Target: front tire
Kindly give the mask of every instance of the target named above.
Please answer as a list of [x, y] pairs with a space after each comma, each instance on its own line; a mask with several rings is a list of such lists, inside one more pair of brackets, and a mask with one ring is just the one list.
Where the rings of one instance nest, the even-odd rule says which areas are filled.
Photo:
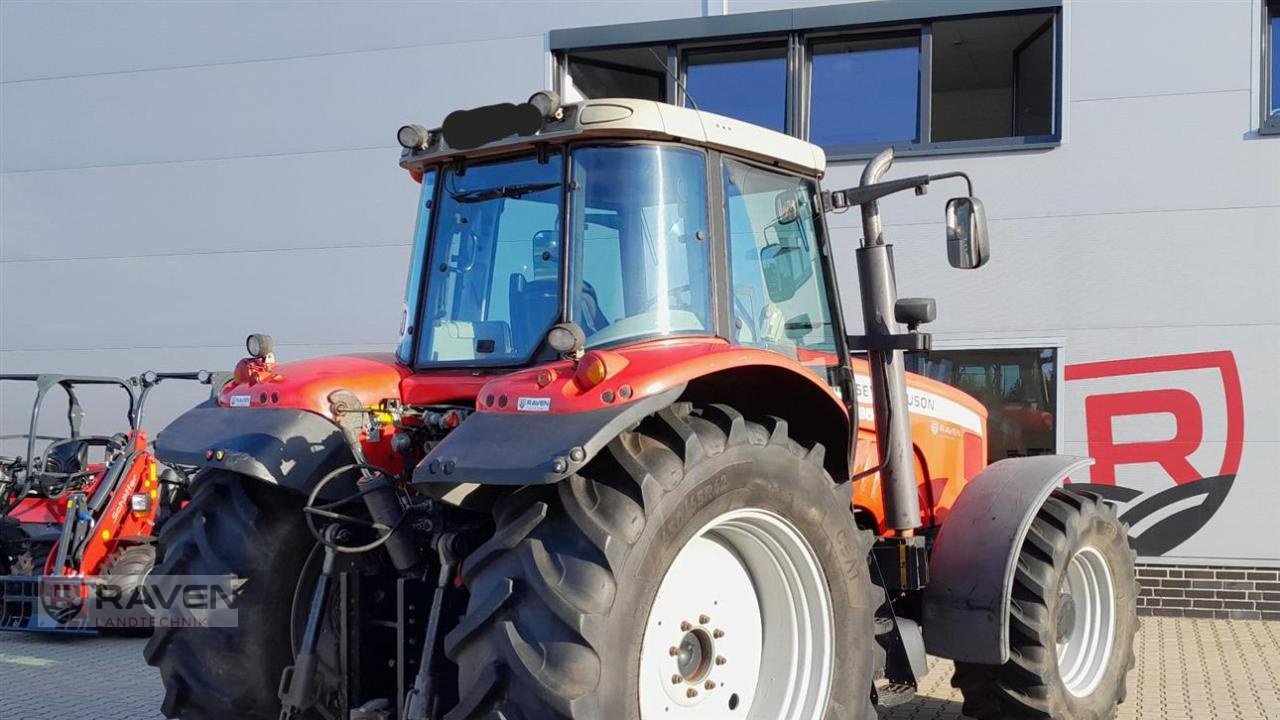
[[953, 685], [964, 693], [964, 713], [980, 720], [1110, 720], [1126, 695], [1125, 677], [1135, 664], [1133, 645], [1138, 623], [1136, 612], [1137, 585], [1134, 569], [1135, 555], [1127, 543], [1127, 528], [1118, 519], [1114, 508], [1092, 494], [1063, 489], [1054, 491], [1036, 516], [1019, 555], [1010, 610], [1010, 659], [1003, 667], [957, 663]]
[[821, 445], [807, 450], [789, 438], [785, 421], [749, 422], [730, 407], [678, 405], [645, 419], [635, 430], [623, 433], [582, 472], [558, 484], [518, 489], [495, 508], [496, 534], [465, 561], [462, 577], [472, 592], [467, 614], [446, 639], [446, 652], [459, 666], [459, 702], [445, 720], [578, 720], [600, 718], [615, 720], [719, 720], [870, 720], [876, 716], [871, 699], [874, 657], [873, 610], [883, 599], [868, 577], [866, 557], [872, 538], [856, 529], [848, 504], [823, 469]]

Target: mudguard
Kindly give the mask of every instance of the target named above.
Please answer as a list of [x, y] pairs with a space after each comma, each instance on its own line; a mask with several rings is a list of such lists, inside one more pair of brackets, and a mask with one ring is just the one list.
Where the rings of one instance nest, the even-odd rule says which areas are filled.
[[[340, 429], [331, 421], [315, 413], [291, 408], [226, 408], [210, 399], [181, 415], [156, 436], [156, 456], [163, 462], [176, 465], [224, 469], [305, 494], [327, 473], [354, 460]], [[331, 501], [348, 495], [355, 489], [354, 478], [338, 480], [327, 486], [320, 497]]]
[[[616, 436], [645, 417], [672, 404], [683, 392], [686, 385], [681, 383], [662, 392], [621, 405], [583, 412], [550, 414], [536, 413], [475, 413], [448, 435], [413, 471], [414, 484], [454, 484], [467, 487], [551, 484], [567, 477], [585, 465]], [[447, 494], [444, 500], [453, 502]]]
[[1019, 553], [1034, 518], [1053, 490], [1062, 486], [1068, 476], [1094, 463], [1091, 458], [1048, 455], [1001, 460], [987, 467], [972, 480], [958, 498], [940, 532], [930, 557], [930, 582], [925, 591], [923, 610], [926, 649], [933, 655], [976, 664], [1002, 665], [1009, 659], [1009, 619], [1010, 595]]

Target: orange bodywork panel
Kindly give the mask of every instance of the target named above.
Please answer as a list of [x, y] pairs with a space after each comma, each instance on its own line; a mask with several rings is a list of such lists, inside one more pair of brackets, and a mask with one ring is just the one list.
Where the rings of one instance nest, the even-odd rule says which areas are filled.
[[[912, 437], [916, 460], [916, 472], [923, 527], [940, 526], [965, 485], [986, 466], [987, 411], [977, 400], [955, 388], [922, 376], [908, 373], [907, 380]], [[853, 363], [859, 406], [854, 475], [874, 468], [879, 462], [867, 362], [856, 358]], [[885, 532], [880, 474], [874, 473], [855, 483], [852, 503], [855, 508], [871, 515], [879, 531]]]

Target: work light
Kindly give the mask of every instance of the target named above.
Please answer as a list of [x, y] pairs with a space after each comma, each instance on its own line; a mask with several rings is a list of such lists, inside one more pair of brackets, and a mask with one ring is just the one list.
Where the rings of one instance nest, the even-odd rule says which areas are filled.
[[265, 358], [273, 352], [273, 341], [270, 335], [266, 334], [256, 333], [249, 335], [246, 339], [246, 348], [250, 356], [258, 358]]
[[397, 138], [398, 142], [404, 149], [417, 150], [425, 149], [430, 143], [430, 134], [428, 130], [421, 125], [413, 124], [409, 124], [401, 127], [397, 133]]

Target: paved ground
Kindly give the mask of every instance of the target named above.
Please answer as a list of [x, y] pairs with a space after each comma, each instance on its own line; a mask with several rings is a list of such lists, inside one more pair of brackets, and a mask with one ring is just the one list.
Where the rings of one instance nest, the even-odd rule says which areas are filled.
[[[1139, 662], [1130, 679], [1129, 701], [1121, 709], [1118, 720], [1280, 720], [1280, 622], [1145, 618], [1139, 637]], [[78, 718], [134, 720], [161, 719], [158, 707], [161, 690], [157, 675], [140, 660], [143, 641], [113, 638], [76, 639], [0, 634], [0, 718], [7, 720], [59, 720]], [[937, 661], [918, 700], [883, 714], [886, 720], [961, 720], [959, 696], [950, 689], [950, 664]]]

